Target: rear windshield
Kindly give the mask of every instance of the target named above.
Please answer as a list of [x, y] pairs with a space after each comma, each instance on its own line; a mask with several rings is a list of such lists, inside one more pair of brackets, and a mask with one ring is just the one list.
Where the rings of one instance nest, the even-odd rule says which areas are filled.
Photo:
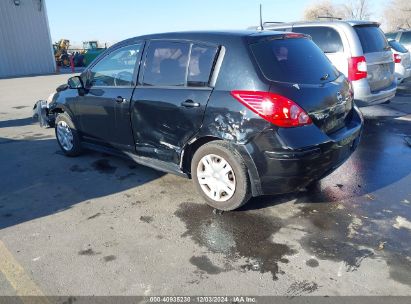
[[398, 52], [405, 53], [409, 51], [403, 46], [403, 45], [398, 42], [394, 40], [392, 40], [388, 42], [391, 48]]
[[378, 26], [370, 25], [372, 26], [355, 26], [354, 28], [360, 40], [364, 53], [382, 52], [388, 50], [389, 46], [383, 32], [381, 30]]
[[333, 66], [320, 48], [313, 42], [309, 39], [305, 38], [299, 38], [297, 39], [278, 39], [256, 43], [251, 45], [251, 49], [262, 72], [267, 79], [274, 81], [295, 83], [308, 84], [317, 84], [332, 81], [338, 77], [339, 73]]

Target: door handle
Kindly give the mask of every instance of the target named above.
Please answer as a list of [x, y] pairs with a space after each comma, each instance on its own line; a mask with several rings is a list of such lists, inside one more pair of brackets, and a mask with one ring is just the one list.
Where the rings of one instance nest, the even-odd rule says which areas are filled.
[[189, 99], [190, 100], [187, 100], [181, 103], [181, 106], [189, 108], [198, 107], [200, 107], [200, 104]]
[[116, 102], [118, 103], [122, 103], [128, 101], [126, 99], [121, 96], [119, 96], [116, 98]]

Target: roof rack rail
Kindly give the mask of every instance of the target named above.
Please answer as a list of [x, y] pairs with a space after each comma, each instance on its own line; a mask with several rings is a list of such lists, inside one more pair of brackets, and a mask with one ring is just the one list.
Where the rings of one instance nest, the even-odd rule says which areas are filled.
[[329, 16], [317, 16], [317, 19], [325, 19], [338, 20], [342, 20], [342, 19], [341, 17]]

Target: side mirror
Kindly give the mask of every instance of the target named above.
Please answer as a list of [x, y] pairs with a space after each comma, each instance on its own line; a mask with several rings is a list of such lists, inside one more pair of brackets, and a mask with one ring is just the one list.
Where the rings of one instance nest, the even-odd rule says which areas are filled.
[[84, 85], [82, 80], [81, 77], [77, 76], [72, 76], [74, 77], [69, 78], [67, 83], [69, 88], [72, 89], [84, 89]]

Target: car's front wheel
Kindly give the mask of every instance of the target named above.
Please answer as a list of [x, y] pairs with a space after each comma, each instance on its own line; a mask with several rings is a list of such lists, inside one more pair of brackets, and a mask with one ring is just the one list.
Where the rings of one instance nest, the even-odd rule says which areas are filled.
[[82, 152], [80, 138], [78, 132], [73, 123], [69, 115], [65, 113], [59, 113], [55, 121], [55, 132], [58, 143], [64, 154], [68, 156], [76, 156], [81, 154], [81, 150]]
[[246, 166], [240, 154], [227, 143], [221, 141], [217, 141], [206, 144], [198, 149], [193, 157], [191, 165], [191, 174], [195, 185], [198, 191], [210, 206], [217, 209], [227, 211], [236, 209], [248, 202], [251, 196], [250, 183]]

